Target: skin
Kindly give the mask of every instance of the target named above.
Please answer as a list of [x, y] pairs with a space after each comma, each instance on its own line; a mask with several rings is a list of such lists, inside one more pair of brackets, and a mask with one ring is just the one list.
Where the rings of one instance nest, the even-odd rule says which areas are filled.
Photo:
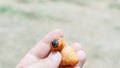
[[86, 59], [86, 54], [79, 43], [74, 43], [71, 45], [75, 50], [76, 51], [80, 61], [77, 65], [73, 66], [60, 66], [60, 61], [61, 63], [62, 58], [61, 54], [58, 52], [51, 52], [50, 54], [50, 43], [53, 39], [58, 38], [63, 38], [63, 34], [61, 30], [57, 29], [56, 29], [52, 31], [45, 36], [42, 40], [38, 42], [38, 44], [29, 51], [28, 52], [22, 59], [18, 64], [16, 67], [17, 68], [82, 68], [83, 65]]

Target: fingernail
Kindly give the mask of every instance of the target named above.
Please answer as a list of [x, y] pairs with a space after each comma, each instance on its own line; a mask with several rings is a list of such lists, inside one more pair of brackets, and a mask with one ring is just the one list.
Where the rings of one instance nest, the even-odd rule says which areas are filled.
[[81, 68], [79, 67], [74, 67], [77, 68]]
[[58, 61], [60, 58], [61, 60], [61, 54], [58, 52], [53, 52], [51, 55], [52, 58]]

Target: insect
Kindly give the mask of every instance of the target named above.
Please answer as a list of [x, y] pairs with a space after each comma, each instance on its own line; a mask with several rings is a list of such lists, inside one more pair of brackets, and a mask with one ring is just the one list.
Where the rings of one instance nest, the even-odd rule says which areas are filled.
[[61, 65], [67, 66], [68, 65], [72, 65], [70, 66], [75, 65], [79, 62], [79, 61], [78, 57], [74, 49], [66, 43], [66, 41], [62, 38], [58, 38], [54, 39], [51, 43], [50, 48], [51, 46], [51, 51], [59, 51], [60, 52], [62, 56], [62, 60], [60, 64]]

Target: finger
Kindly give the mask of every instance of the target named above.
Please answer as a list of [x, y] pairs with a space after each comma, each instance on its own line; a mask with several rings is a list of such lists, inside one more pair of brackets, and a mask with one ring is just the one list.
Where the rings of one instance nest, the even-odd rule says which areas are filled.
[[34, 48], [30, 50], [30, 54], [31, 53], [37, 57], [41, 59], [45, 58], [48, 54], [50, 51], [50, 44], [52, 40], [56, 38], [59, 38], [63, 37], [63, 34], [61, 30], [57, 29], [55, 30], [54, 30], [44, 37]]
[[21, 68], [32, 63], [37, 61], [37, 60], [41, 58], [41, 59], [45, 57], [49, 54], [50, 50], [50, 46], [49, 45], [52, 39], [56, 38], [63, 37], [63, 33], [58, 29], [51, 31], [48, 35], [44, 36], [46, 37], [41, 40], [43, 41], [41, 41], [33, 48], [29, 51], [26, 55], [20, 62], [17, 66], [16, 68], [20, 68], [21, 66]]
[[85, 52], [81, 45], [79, 43], [75, 43], [71, 45], [76, 51], [79, 58], [79, 63], [74, 67], [82, 67], [87, 57]]
[[80, 67], [73, 66], [68, 66], [63, 68], [82, 68], [79, 66]]
[[80, 50], [83, 50], [82, 46], [78, 43], [76, 42], [72, 44], [71, 47], [75, 49], [76, 52]]
[[[61, 54], [59, 52], [53, 53], [46, 59], [46, 62], [45, 62], [47, 65], [49, 65], [49, 67], [46, 67], [46, 68], [58, 68], [59, 65], [62, 59], [62, 57]], [[51, 63], [52, 62], [52, 63]], [[45, 65], [46, 66], [46, 65]], [[44, 68], [45, 68], [45, 67]]]
[[82, 50], [81, 50], [77, 51], [77, 52], [79, 59], [79, 63], [75, 66], [78, 67], [82, 67], [85, 62], [87, 57], [85, 52]]
[[63, 35], [63, 34], [61, 30], [59, 29], [57, 29], [47, 35], [46, 37], [42, 39], [42, 42], [46, 44], [49, 44], [53, 39], [61, 37], [62, 39]]
[[40, 61], [35, 63], [34, 65], [29, 65], [31, 66], [25, 68], [58, 68], [59, 65], [62, 59], [62, 57], [60, 53], [58, 52], [54, 53], [53, 53], [49, 56], [48, 57], [48, 58], [41, 60]]

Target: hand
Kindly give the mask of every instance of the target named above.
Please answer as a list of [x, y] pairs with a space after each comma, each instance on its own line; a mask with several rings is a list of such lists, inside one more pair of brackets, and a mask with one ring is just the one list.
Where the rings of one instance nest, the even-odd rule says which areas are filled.
[[86, 59], [86, 54], [82, 48], [81, 47], [79, 43], [75, 43], [71, 45], [76, 51], [79, 57], [80, 62], [75, 66], [70, 66], [64, 67], [66, 66], [61, 66], [59, 65], [62, 59], [62, 57], [60, 53], [59, 52], [51, 53], [50, 52], [50, 46], [49, 46], [51, 41], [56, 38], [61, 38], [63, 37], [63, 33], [58, 29], [57, 29], [53, 31], [52, 31], [47, 35], [34, 47], [30, 50], [20, 62], [16, 67], [17, 68], [82, 68], [82, 66], [84, 63]]

